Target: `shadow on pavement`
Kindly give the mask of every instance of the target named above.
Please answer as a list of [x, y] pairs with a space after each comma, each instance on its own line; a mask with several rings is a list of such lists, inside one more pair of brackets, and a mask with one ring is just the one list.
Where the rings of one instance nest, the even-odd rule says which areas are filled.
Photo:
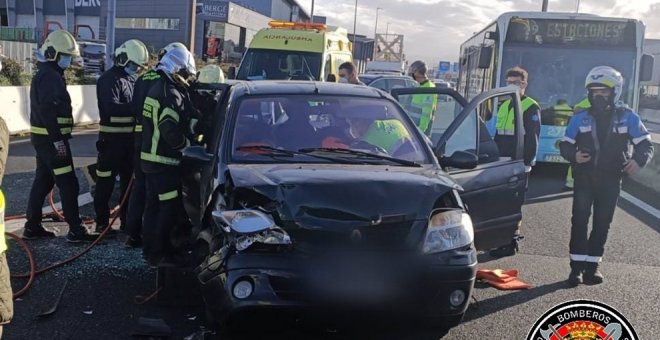
[[[562, 289], [570, 289], [568, 285], [563, 281], [547, 284], [516, 292], [479, 301], [471, 305], [462, 321], [472, 321], [489, 315], [493, 313], [502, 311], [523, 304], [540, 297]], [[475, 285], [475, 289], [495, 289], [488, 286], [484, 286], [480, 285]]]

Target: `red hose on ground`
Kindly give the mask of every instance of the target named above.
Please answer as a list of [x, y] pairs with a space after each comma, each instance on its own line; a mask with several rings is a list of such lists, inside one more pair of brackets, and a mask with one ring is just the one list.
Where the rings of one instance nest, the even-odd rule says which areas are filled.
[[[132, 187], [133, 179], [132, 177], [127, 188], [118, 207], [112, 211], [112, 219], [108, 226], [103, 230], [99, 236], [80, 253], [70, 258], [52, 264], [46, 267], [37, 270], [33, 255], [26, 243], [16, 235], [12, 233], [4, 233], [17, 240], [26, 252], [30, 261], [30, 272], [10, 275], [13, 278], [28, 278], [28, 281], [25, 286], [14, 295], [14, 299], [24, 294], [29, 289], [33, 282], [35, 276], [45, 272], [62, 266], [76, 260], [87, 253], [97, 244], [102, 240], [119, 216], [121, 211], [128, 199]], [[57, 209], [55, 209], [53, 201], [53, 193], [51, 190], [50, 199], [50, 203], [53, 210], [63, 221], [64, 219], [63, 214]], [[11, 216], [6, 220], [16, 219], [23, 216]]]
[[18, 242], [20, 246], [24, 249], [27, 254], [29, 261], [30, 266], [30, 270], [28, 278], [28, 282], [26, 284], [22, 289], [17, 292], [13, 293], [13, 298], [15, 299], [25, 294], [28, 290], [32, 284], [36, 275], [36, 264], [33, 255], [26, 242], [16, 235], [12, 233], [5, 232], [5, 236], [6, 235], [12, 238]]

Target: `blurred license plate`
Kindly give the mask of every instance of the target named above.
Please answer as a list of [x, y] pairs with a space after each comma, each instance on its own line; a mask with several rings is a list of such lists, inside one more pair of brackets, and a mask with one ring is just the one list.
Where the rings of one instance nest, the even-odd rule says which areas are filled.
[[565, 162], [565, 161], [561, 155], [545, 155], [544, 160], [544, 161], [549, 162]]

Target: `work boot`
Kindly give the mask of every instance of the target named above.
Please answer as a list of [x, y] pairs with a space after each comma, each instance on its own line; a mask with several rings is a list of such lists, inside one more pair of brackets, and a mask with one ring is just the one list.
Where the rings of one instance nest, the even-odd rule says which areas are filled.
[[27, 240], [31, 240], [39, 238], [54, 238], [56, 235], [52, 232], [50, 232], [44, 229], [42, 225], [38, 224], [40, 225], [34, 226], [25, 226], [22, 238]]
[[575, 287], [582, 283], [583, 277], [583, 272], [585, 268], [585, 262], [581, 261], [571, 261], [570, 263], [571, 271], [567, 280], [568, 285], [571, 287]]
[[80, 226], [78, 230], [76, 230], [70, 229], [66, 237], [67, 242], [74, 243], [87, 242], [91, 242], [97, 239], [99, 235], [93, 235], [88, 233], [84, 226]]
[[141, 237], [135, 237], [129, 236], [125, 242], [125, 247], [130, 248], [138, 248], [142, 247], [142, 241]]
[[604, 279], [603, 275], [598, 269], [600, 263], [594, 262], [587, 262], [585, 268], [583, 280], [584, 284], [591, 285], [595, 285], [603, 283]]
[[[107, 224], [96, 224], [95, 231], [95, 233], [101, 234], [108, 226]], [[112, 228], [111, 228], [106, 232], [105, 237], [116, 237], [118, 233], [118, 231]]]

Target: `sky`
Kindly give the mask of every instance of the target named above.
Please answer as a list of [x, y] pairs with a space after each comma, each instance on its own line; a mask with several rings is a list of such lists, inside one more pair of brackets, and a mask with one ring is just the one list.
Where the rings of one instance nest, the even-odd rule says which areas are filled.
[[[484, 28], [500, 14], [507, 11], [525, 11], [541, 9], [542, 0], [358, 0], [356, 33], [373, 37], [376, 21], [376, 8], [381, 7], [378, 17], [378, 33], [385, 33], [389, 22], [389, 33], [404, 34], [404, 52], [408, 60], [422, 59], [431, 65], [436, 65], [439, 60], [455, 61], [459, 58], [459, 45], [475, 32]], [[584, 13], [640, 19], [646, 24], [646, 38], [660, 38], [660, 0], [581, 0], [579, 10]], [[336, 25], [348, 29], [349, 33], [353, 32], [355, 0], [315, 0], [314, 15], [327, 16], [327, 25]], [[575, 12], [578, 0], [550, 0], [548, 11]], [[312, 0], [297, 0], [310, 13]]]

